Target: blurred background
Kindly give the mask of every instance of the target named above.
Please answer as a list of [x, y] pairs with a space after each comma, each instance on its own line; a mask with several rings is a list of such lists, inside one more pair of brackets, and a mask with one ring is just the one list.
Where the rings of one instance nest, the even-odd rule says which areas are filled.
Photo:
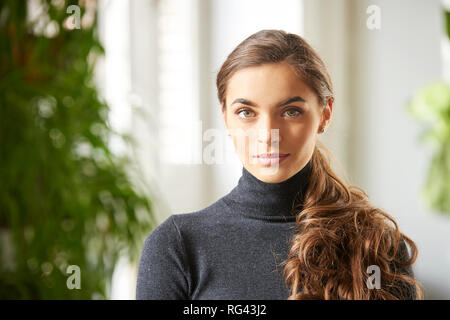
[[215, 77], [226, 57], [245, 38], [262, 29], [280, 29], [301, 35], [315, 48], [328, 66], [335, 88], [336, 99], [330, 126], [319, 138], [334, 153], [334, 170], [368, 193], [373, 203], [393, 216], [402, 232], [416, 242], [420, 254], [412, 269], [424, 288], [425, 299], [450, 299], [450, 3], [438, 0], [226, 0], [74, 0], [1, 0], [0, 8], [0, 297], [4, 299], [135, 299], [137, 268], [144, 240], [151, 230], [172, 214], [191, 212], [205, 208], [230, 191], [237, 183], [243, 169], [226, 134], [216, 94]]

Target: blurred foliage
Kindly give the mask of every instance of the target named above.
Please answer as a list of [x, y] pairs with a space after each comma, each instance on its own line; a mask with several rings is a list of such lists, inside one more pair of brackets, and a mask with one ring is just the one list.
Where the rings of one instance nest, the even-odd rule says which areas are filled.
[[413, 116], [427, 123], [427, 127], [423, 132], [420, 138], [422, 142], [427, 144], [433, 149], [434, 153], [429, 170], [428, 176], [423, 191], [422, 198], [430, 208], [445, 213], [450, 214], [450, 84], [439, 81], [421, 88], [414, 96], [410, 102], [408, 111]]
[[[113, 154], [108, 148], [108, 141], [114, 136], [130, 140], [112, 130], [108, 122], [108, 106], [101, 100], [93, 83], [94, 60], [105, 52], [97, 39], [95, 6], [91, 26], [82, 23], [82, 28], [73, 30], [63, 27], [70, 15], [65, 11], [69, 5], [79, 5], [82, 17], [89, 13], [86, 1], [32, 1], [42, 4], [43, 11], [31, 22], [26, 1], [2, 0], [0, 4], [0, 207], [0, 299], [108, 299], [115, 264], [121, 255], [128, 256], [131, 261], [138, 261], [144, 238], [156, 224], [150, 200], [136, 192], [126, 173], [130, 160]], [[81, 289], [68, 290], [66, 283], [69, 276], [66, 272], [68, 265], [78, 265], [81, 271]]]

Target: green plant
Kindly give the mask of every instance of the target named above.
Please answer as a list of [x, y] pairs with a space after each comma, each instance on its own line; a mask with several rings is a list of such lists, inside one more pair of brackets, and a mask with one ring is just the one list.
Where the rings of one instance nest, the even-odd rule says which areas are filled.
[[421, 88], [414, 96], [411, 100], [408, 106], [408, 110], [411, 115], [426, 122], [428, 126], [423, 132], [420, 138], [422, 142], [427, 144], [433, 148], [434, 153], [429, 170], [428, 177], [423, 189], [422, 200], [432, 209], [445, 213], [450, 214], [450, 85], [442, 81], [438, 81]]
[[[108, 106], [99, 97], [93, 81], [94, 60], [104, 51], [96, 36], [96, 17], [91, 25], [72, 30], [62, 27], [68, 16], [66, 10], [69, 5], [79, 5], [82, 17], [88, 10], [76, 1], [41, 1], [43, 10], [39, 16], [40, 22], [27, 20], [27, 1], [7, 0], [0, 2], [0, 224], [1, 237], [0, 248], [0, 299], [107, 299], [114, 267], [120, 255], [127, 255], [131, 261], [137, 262], [146, 234], [156, 225], [150, 200], [135, 190], [127, 174], [130, 163], [129, 159], [114, 155], [108, 148], [108, 140], [116, 134], [108, 124]], [[81, 271], [81, 289], [68, 290], [66, 268], [70, 265], [78, 265]], [[45, 31], [39, 32], [38, 27], [39, 22]], [[120, 136], [127, 141], [132, 142], [127, 136]]]
[[[446, 214], [450, 214], [450, 84], [445, 81], [438, 81], [429, 84], [418, 90], [409, 102], [407, 109], [410, 115], [427, 123], [427, 127], [421, 134], [420, 139], [423, 143], [428, 144], [434, 151], [429, 169], [427, 178], [422, 190], [421, 199], [429, 208]], [[450, 38], [450, 12], [445, 7], [441, 8], [443, 13], [445, 45], [448, 45]]]

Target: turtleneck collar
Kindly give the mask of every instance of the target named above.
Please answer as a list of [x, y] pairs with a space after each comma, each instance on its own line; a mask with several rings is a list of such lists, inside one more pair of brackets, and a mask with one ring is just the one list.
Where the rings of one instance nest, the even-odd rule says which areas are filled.
[[[243, 167], [241, 176], [236, 187], [225, 197], [225, 201], [234, 211], [238, 211], [242, 215], [258, 219], [288, 221], [295, 221], [296, 214], [302, 208], [297, 206], [302, 205], [309, 182], [309, 176], [311, 169], [311, 159], [301, 170], [291, 177], [284, 181], [277, 183], [269, 183], [259, 180]], [[295, 212], [292, 211], [294, 203], [296, 199], [296, 208]]]

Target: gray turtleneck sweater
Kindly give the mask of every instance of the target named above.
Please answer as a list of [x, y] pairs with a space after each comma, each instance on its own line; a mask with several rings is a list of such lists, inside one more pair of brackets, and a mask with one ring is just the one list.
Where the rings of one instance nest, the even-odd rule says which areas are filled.
[[221, 299], [227, 300], [244, 299], [285, 300], [289, 295], [282, 273], [281, 262], [286, 259], [289, 251], [291, 236], [297, 231], [295, 213], [300, 211], [308, 184], [311, 161], [305, 167], [292, 177], [280, 183], [266, 183], [256, 178], [244, 168], [236, 187], [210, 206], [195, 212], [172, 215], [152, 231], [145, 241], [139, 266], [136, 293], [136, 299], [184, 299], [188, 300]]

